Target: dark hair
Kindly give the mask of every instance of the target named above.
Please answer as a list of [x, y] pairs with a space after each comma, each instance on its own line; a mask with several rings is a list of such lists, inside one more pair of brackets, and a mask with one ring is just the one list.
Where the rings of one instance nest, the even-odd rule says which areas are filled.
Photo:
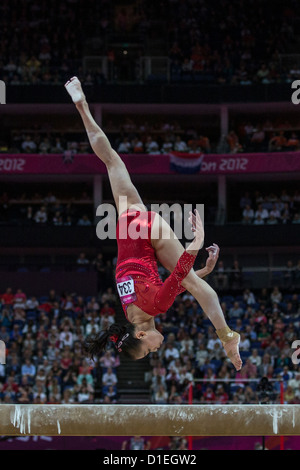
[[126, 357], [131, 359], [135, 359], [134, 352], [138, 350], [140, 346], [140, 340], [134, 336], [134, 332], [135, 326], [130, 323], [123, 325], [114, 323], [106, 330], [102, 330], [98, 333], [87, 336], [84, 342], [83, 348], [87, 355], [93, 359], [95, 356], [99, 356], [106, 348], [110, 340], [114, 344], [115, 348]]

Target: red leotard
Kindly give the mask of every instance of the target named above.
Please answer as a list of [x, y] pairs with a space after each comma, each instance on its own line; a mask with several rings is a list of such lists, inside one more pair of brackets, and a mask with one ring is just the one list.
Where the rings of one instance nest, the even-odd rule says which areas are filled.
[[[181, 281], [186, 277], [193, 265], [196, 257], [190, 254], [185, 251], [179, 259], [174, 270], [164, 283], [159, 276], [155, 251], [151, 243], [151, 227], [156, 213], [151, 211], [146, 212], [142, 212], [134, 210], [127, 210], [121, 214], [118, 221], [117, 228], [118, 257], [116, 268], [116, 280], [125, 276], [130, 276], [134, 281], [134, 286], [137, 299], [132, 303], [140, 308], [149, 315], [154, 316], [167, 311], [173, 303], [177, 295], [185, 290], [181, 285]], [[122, 303], [123, 310], [126, 316], [127, 305]], [[134, 234], [140, 234], [140, 237], [133, 239]]]

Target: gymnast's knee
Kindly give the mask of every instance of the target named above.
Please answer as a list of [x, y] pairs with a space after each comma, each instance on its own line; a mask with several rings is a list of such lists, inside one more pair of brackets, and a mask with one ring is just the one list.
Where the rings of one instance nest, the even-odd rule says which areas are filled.
[[111, 148], [110, 151], [107, 152], [105, 164], [109, 172], [126, 172], [126, 167], [124, 163], [118, 154]]

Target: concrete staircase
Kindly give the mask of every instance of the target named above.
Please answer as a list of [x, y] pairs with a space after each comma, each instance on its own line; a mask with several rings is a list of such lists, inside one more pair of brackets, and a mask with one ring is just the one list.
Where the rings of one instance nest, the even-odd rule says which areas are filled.
[[119, 403], [130, 404], [139, 404], [150, 403], [150, 398], [149, 385], [145, 381], [145, 374], [149, 369], [149, 359], [146, 358], [138, 361], [131, 361], [124, 359], [121, 360], [121, 364], [118, 368], [118, 383]]
[[[119, 403], [126, 404], [137, 404], [150, 403], [150, 398], [149, 385], [145, 381], [145, 374], [150, 370], [149, 357], [136, 361], [131, 361], [120, 356], [121, 365], [117, 369], [118, 385]], [[124, 311], [119, 303], [116, 307], [116, 323], [124, 323]]]

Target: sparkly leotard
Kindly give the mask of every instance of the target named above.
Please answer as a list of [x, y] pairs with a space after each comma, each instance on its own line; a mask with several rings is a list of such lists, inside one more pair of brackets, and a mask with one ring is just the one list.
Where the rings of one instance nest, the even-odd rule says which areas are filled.
[[[136, 305], [149, 315], [154, 316], [167, 311], [173, 303], [177, 295], [185, 290], [181, 285], [181, 281], [186, 277], [193, 265], [196, 257], [190, 254], [185, 251], [179, 259], [174, 270], [164, 282], [160, 278], [157, 265], [157, 260], [154, 249], [151, 243], [151, 227], [156, 213], [151, 211], [145, 212], [133, 210], [127, 210], [121, 214], [118, 221], [117, 228], [118, 257], [116, 268], [116, 278], [117, 286], [120, 279], [131, 278], [134, 284], [135, 295], [134, 300], [129, 302]], [[128, 305], [120, 296], [125, 316]]]

